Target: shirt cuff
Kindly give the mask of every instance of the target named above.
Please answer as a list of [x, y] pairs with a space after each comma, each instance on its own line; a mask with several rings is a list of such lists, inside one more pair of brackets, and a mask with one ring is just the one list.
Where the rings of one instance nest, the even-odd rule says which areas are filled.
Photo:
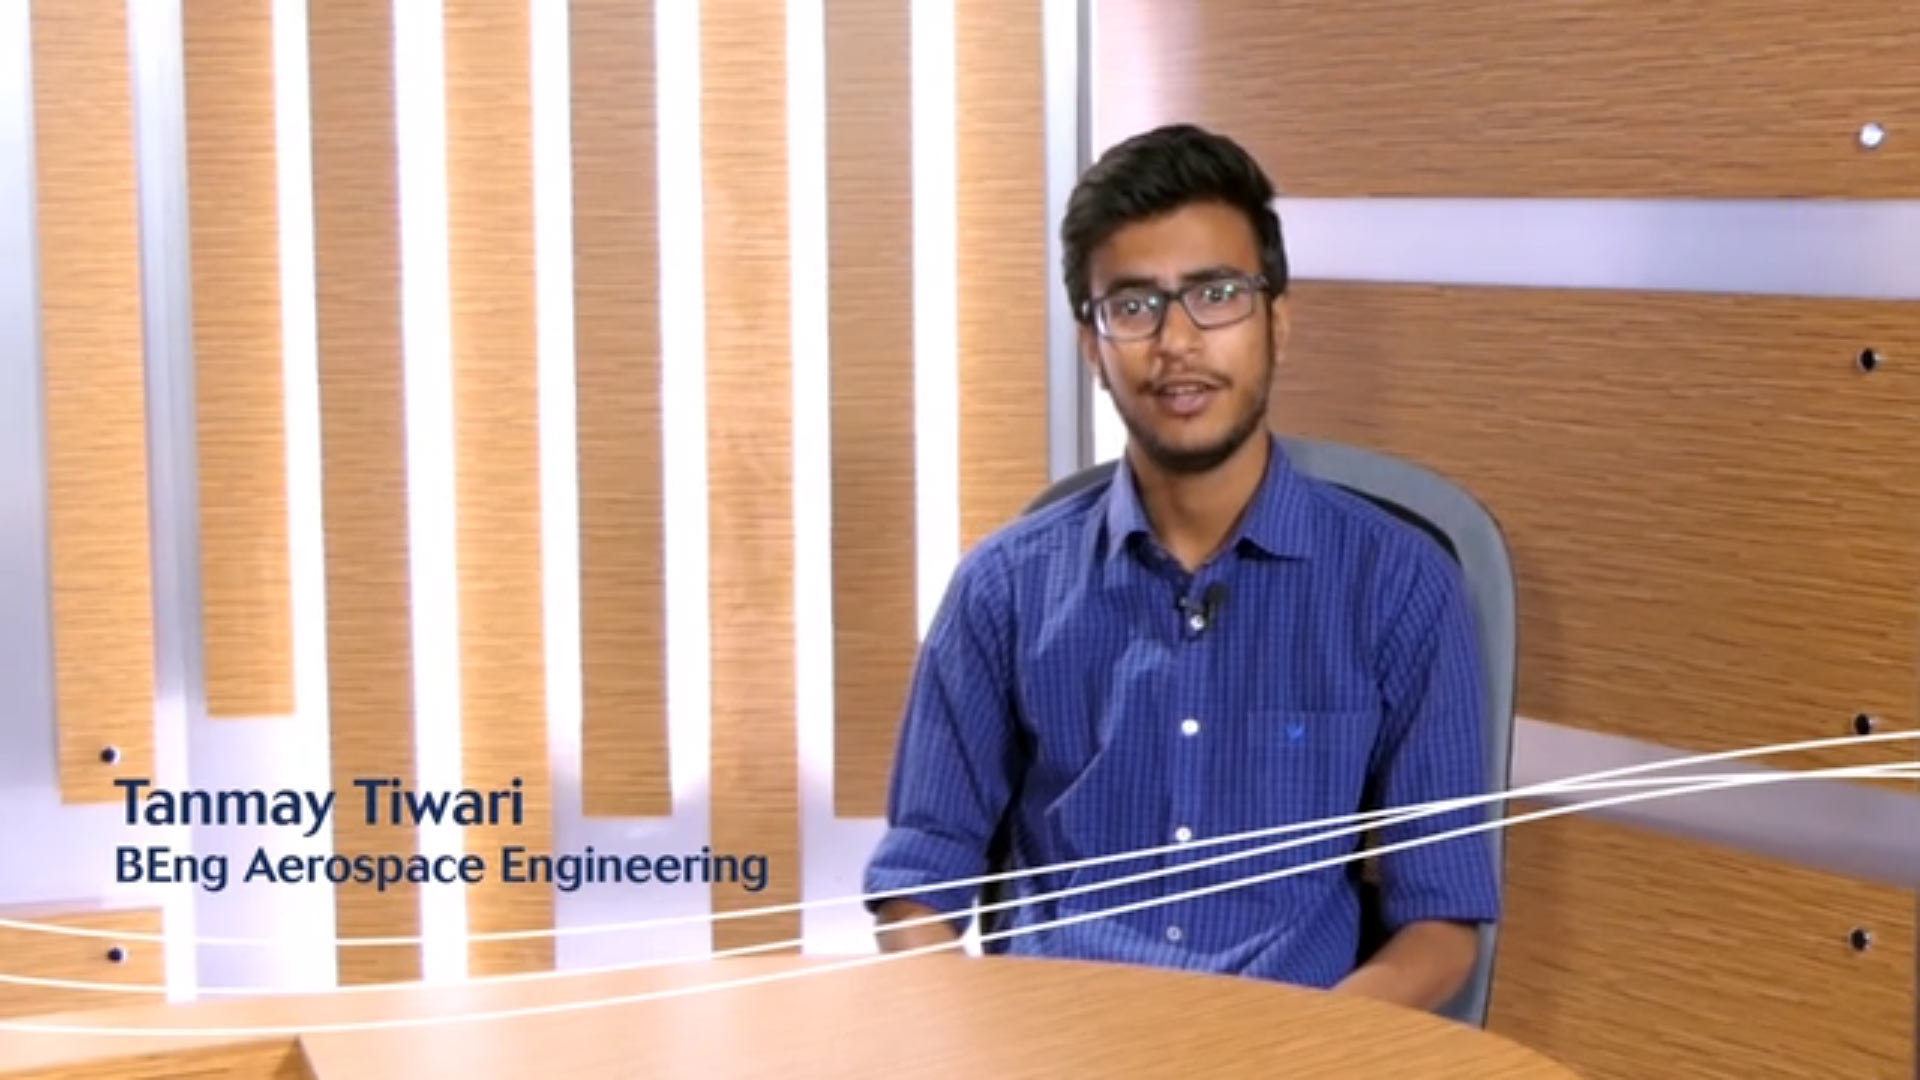
[[908, 900], [953, 917], [956, 932], [963, 932], [972, 920], [971, 907], [980, 887], [976, 884], [954, 886], [949, 883], [983, 873], [981, 856], [956, 842], [918, 829], [896, 828], [884, 837], [869, 864], [864, 877], [865, 907], [872, 913], [889, 900]]
[[1390, 855], [1382, 868], [1381, 917], [1388, 930], [1396, 932], [1411, 923], [1423, 921], [1451, 921], [1469, 923], [1495, 923], [1501, 915], [1500, 885], [1489, 836], [1482, 834], [1437, 841]]

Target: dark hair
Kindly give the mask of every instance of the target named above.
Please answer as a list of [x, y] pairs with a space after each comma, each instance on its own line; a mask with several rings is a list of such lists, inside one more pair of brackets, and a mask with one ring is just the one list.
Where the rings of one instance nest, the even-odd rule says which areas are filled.
[[1075, 318], [1085, 320], [1090, 296], [1089, 265], [1092, 253], [1123, 226], [1164, 214], [1196, 202], [1220, 202], [1242, 211], [1253, 229], [1261, 252], [1261, 268], [1274, 295], [1284, 294], [1288, 284], [1288, 266], [1279, 220], [1271, 205], [1276, 190], [1253, 156], [1234, 141], [1191, 124], [1166, 125], [1131, 137], [1110, 148], [1081, 177], [1071, 195], [1060, 226], [1065, 284]]

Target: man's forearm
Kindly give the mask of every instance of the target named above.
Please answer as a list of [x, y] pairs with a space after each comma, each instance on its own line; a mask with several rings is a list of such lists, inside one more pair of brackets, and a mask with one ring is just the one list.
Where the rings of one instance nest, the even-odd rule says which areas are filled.
[[1477, 930], [1471, 925], [1437, 921], [1412, 923], [1391, 938], [1369, 961], [1341, 981], [1335, 989], [1425, 1010], [1433, 1009], [1449, 1000], [1468, 980], [1477, 956]]
[[[889, 900], [881, 905], [877, 912], [876, 940], [882, 952], [893, 953], [956, 943], [959, 939], [948, 918], [930, 907], [910, 900]], [[916, 921], [917, 925], [895, 926], [906, 921]]]

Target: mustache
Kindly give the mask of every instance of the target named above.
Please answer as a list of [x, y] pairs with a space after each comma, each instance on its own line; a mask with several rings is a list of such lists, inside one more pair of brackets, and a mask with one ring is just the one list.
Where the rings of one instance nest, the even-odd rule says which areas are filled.
[[1221, 376], [1198, 372], [1181, 372], [1175, 374], [1171, 374], [1150, 378], [1141, 385], [1142, 393], [1160, 393], [1174, 387], [1185, 386], [1196, 386], [1211, 390], [1226, 389], [1230, 384], [1229, 380]]

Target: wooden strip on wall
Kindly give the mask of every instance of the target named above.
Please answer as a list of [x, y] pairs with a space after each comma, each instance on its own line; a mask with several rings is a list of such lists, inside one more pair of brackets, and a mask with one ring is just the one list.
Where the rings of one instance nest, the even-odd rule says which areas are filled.
[[[712, 699], [710, 784], [713, 846], [716, 855], [766, 855], [769, 869], [765, 891], [750, 893], [739, 883], [714, 882], [713, 913], [795, 902], [799, 897], [799, 802], [793, 649], [793, 559], [788, 184], [785, 39], [786, 5], [778, 0], [733, 0], [701, 11], [701, 109], [706, 277], [719, 286], [706, 293]], [[798, 912], [715, 922], [712, 945], [726, 949], [797, 939], [802, 925]]]
[[[1105, 0], [1099, 5], [1094, 60], [1096, 150], [1164, 121], [1197, 121], [1239, 138], [1274, 171], [1282, 190], [1294, 196], [1569, 197], [1649, 196], [1910, 198], [1920, 194], [1920, 140], [1898, 136], [1920, 127], [1920, 89], [1911, 60], [1917, 40], [1911, 6], [1863, 0], [1816, 8], [1795, 0], [1742, 0], [1678, 7], [1655, 0], [1544, 4], [1478, 0], [1443, 7], [1412, 0], [1363, 0], [1342, 5], [1296, 0], [1261, 6], [1225, 0]], [[1880, 122], [1891, 136], [1871, 153], [1855, 141], [1865, 123]]]
[[655, 108], [654, 5], [650, 0], [577, 0], [570, 7], [575, 346], [582, 694], [582, 783], [586, 816], [664, 816], [671, 813], [666, 675], [660, 312]]
[[282, 716], [294, 712], [291, 594], [278, 222], [273, 23], [271, 5], [224, 6], [188, 3], [182, 7], [197, 436], [199, 530], [205, 693], [210, 717]]
[[[1701, 751], [1847, 736], [1858, 711], [1880, 716], [1883, 732], [1914, 727], [1920, 533], [1920, 427], [1920, 367], [1888, 362], [1869, 375], [1855, 369], [1856, 354], [1870, 346], [1895, 357], [1920, 353], [1920, 309], [1910, 304], [1733, 296], [1303, 283], [1293, 301], [1293, 339], [1281, 371], [1272, 415], [1280, 430], [1390, 450], [1453, 477], [1486, 503], [1507, 532], [1519, 578], [1520, 712], [1554, 722]], [[1762, 763], [1794, 768], [1914, 759], [1911, 744], [1857, 746], [1772, 758]]]
[[[551, 851], [551, 788], [547, 753], [537, 317], [531, 85], [531, 9], [494, 0], [447, 0], [444, 7], [450, 289], [451, 293], [460, 624], [462, 774], [466, 787], [491, 791], [519, 789], [518, 820], [464, 829], [466, 851], [483, 855], [492, 871], [484, 883], [465, 887], [470, 934], [546, 929], [553, 927], [554, 890], [502, 880], [506, 845], [534, 855]], [[477, 977], [552, 967], [552, 937], [470, 942], [469, 973]]]
[[911, 10], [891, 0], [841, 0], [825, 5], [832, 495], [832, 567], [835, 674], [835, 813], [844, 817], [881, 815], [884, 809], [900, 714], [917, 647], [914, 308]]
[[[1850, 880], [1652, 833], [1567, 815], [1518, 825], [1508, 833], [1508, 899], [1490, 1008], [1490, 1029], [1547, 1053], [1590, 1080], [1639, 1080], [1651, 1076], [1736, 1076], [1746, 1080], [1907, 1076], [1913, 1071], [1915, 938], [1912, 892]], [[1873, 934], [1871, 948], [1853, 950], [1848, 935], [1858, 926]], [[1516, 804], [1516, 814], [1539, 808]]]
[[[124, 992], [56, 988], [0, 982], [0, 1019], [4, 1019], [154, 1002], [163, 999], [144, 989], [164, 985], [166, 968], [163, 943], [149, 939], [127, 939], [0, 926], [0, 974], [38, 979], [127, 986]], [[102, 908], [91, 905], [69, 909], [37, 905], [0, 908], [0, 918], [64, 929], [138, 935], [160, 935], [164, 926], [159, 908]]]
[[55, 692], [62, 800], [68, 803], [114, 801], [113, 778], [153, 776], [154, 669], [140, 252], [127, 9], [122, 0], [74, 0], [31, 5], [37, 229]]
[[1048, 293], [1061, 287], [1048, 263], [1046, 188], [1043, 12], [1039, 0], [994, 0], [956, 7], [957, 132], [959, 265], [958, 269], [961, 541], [964, 551], [991, 532], [1010, 523], [1048, 481]]
[[[415, 773], [405, 401], [392, 4], [387, 0], [332, 0], [309, 6], [316, 303], [323, 479], [331, 770], [341, 796], [359, 800], [356, 778], [399, 778], [411, 789]], [[336, 933], [342, 937], [419, 935], [418, 888], [404, 883], [383, 891], [350, 883], [336, 887]], [[421, 975], [419, 946], [340, 946], [338, 974], [343, 985], [416, 979]], [[356, 806], [334, 821], [334, 848], [340, 852], [407, 855], [417, 850], [417, 829], [364, 824]]]

